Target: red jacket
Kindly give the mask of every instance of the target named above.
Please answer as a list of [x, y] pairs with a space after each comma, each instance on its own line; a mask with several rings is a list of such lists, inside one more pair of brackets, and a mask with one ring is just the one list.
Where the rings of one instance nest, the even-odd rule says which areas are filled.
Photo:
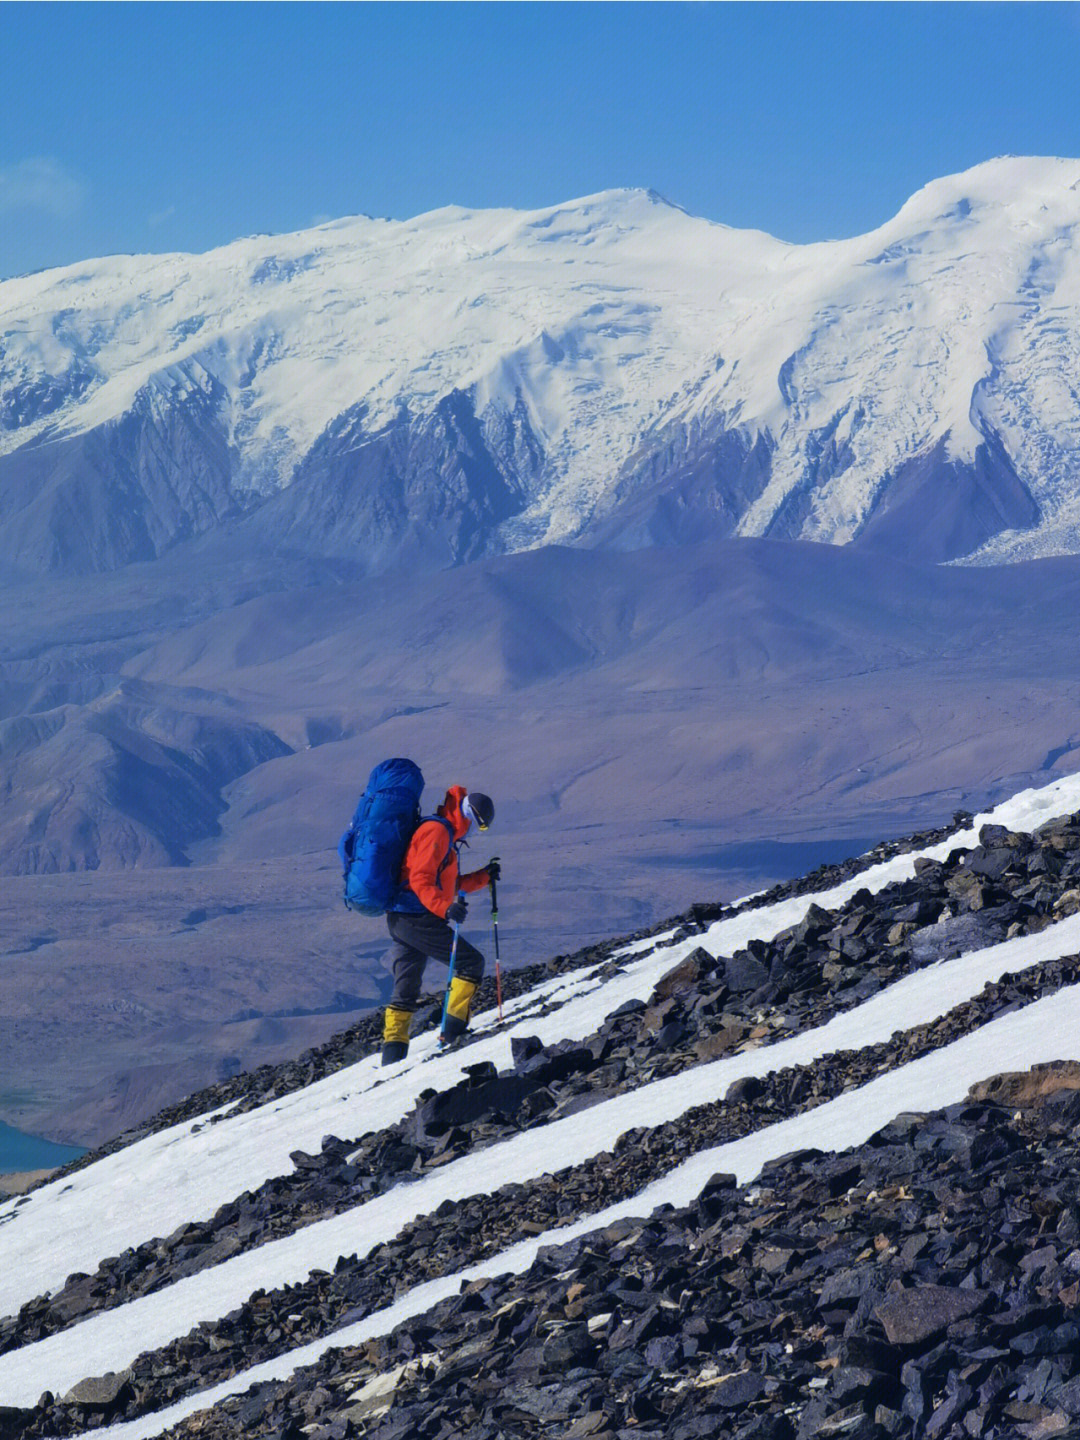
[[456, 845], [469, 830], [469, 822], [460, 808], [468, 790], [462, 786], [453, 786], [447, 792], [443, 804], [438, 807], [437, 814], [450, 822], [454, 831], [453, 842], [445, 825], [433, 820], [422, 822], [413, 835], [401, 871], [401, 883], [416, 896], [424, 908], [443, 919], [458, 891], [471, 892], [484, 888], [490, 882], [487, 868], [460, 875]]

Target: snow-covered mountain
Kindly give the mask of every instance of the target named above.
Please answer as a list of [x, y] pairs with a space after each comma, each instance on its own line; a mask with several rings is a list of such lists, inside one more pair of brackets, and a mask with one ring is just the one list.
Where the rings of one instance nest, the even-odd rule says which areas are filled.
[[483, 1012], [467, 1047], [440, 1054], [431, 1029], [415, 1036], [407, 1060], [388, 1070], [370, 1053], [241, 1081], [0, 1210], [0, 1423], [5, 1440], [101, 1431], [119, 1440], [158, 1435], [455, 1437], [721, 1436], [739, 1439], [1069, 1436], [1080, 1413], [1076, 1327], [1079, 1217], [1073, 1183], [1080, 1095], [1080, 782], [1074, 777], [1016, 797], [947, 836], [863, 857], [844, 878], [825, 874], [727, 909], [705, 906], [667, 930], [560, 961], [507, 1001], [505, 1023]]
[[1008, 559], [1080, 549], [1080, 416], [1075, 387], [1080, 339], [1080, 160], [1003, 158], [926, 186], [878, 231], [848, 240], [799, 247], [694, 218], [650, 191], [613, 191], [537, 212], [442, 210], [404, 222], [352, 217], [294, 235], [251, 237], [205, 255], [110, 257], [0, 283], [0, 510], [4, 573], [104, 569], [151, 557], [192, 536], [234, 530], [243, 543], [354, 557], [377, 569], [419, 556], [439, 565], [553, 541], [632, 546], [719, 534], [871, 542], [920, 558]]

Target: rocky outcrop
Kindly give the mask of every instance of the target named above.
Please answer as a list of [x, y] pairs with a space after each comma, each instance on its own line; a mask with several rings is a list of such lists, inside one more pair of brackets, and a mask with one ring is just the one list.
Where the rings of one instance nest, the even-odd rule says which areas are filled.
[[[770, 482], [776, 443], [769, 431], [748, 431], [720, 413], [670, 425], [644, 437], [623, 466], [582, 536], [586, 544], [624, 549], [687, 543], [741, 533], [740, 524]], [[969, 555], [1003, 532], [1029, 530], [1040, 523], [1040, 509], [998, 436], [990, 434], [969, 462], [950, 458], [946, 437], [903, 462], [894, 473], [883, 476], [876, 495], [850, 536], [855, 545], [925, 563], [943, 563]], [[806, 439], [804, 473], [759, 533], [775, 540], [805, 539], [816, 499], [854, 460], [852, 453], [831, 434], [835, 424]]]
[[709, 538], [722, 538], [735, 533], [742, 516], [768, 485], [773, 447], [767, 434], [752, 435], [730, 424], [723, 414], [672, 425], [645, 439], [626, 460], [597, 513], [582, 532], [585, 544], [631, 550], [657, 545], [690, 544]]
[[1055, 1062], [1034, 1066], [1027, 1072], [1008, 1072], [978, 1083], [971, 1088], [972, 1099], [991, 1100], [1004, 1107], [1029, 1107], [1034, 1104], [1045, 1105], [1052, 1100], [1055, 1105], [1062, 1104], [1069, 1106], [1073, 1105], [1072, 1093], [1080, 1090], [1080, 1065], [1075, 1062]]
[[971, 463], [948, 458], [945, 439], [926, 452], [907, 461], [882, 484], [879, 496], [857, 533], [856, 544], [942, 563], [970, 554], [1004, 531], [1022, 531], [1036, 526], [1041, 516], [1038, 506], [998, 437], [992, 434], [978, 447]]
[[373, 573], [416, 564], [440, 568], [476, 560], [494, 547], [497, 527], [523, 510], [528, 489], [544, 458], [523, 407], [480, 419], [471, 396], [456, 389], [441, 400], [429, 416], [413, 416], [406, 410], [390, 424], [371, 433], [366, 427], [364, 406], [337, 418], [299, 465], [289, 486], [267, 500], [238, 533], [296, 553], [353, 558]]
[[[271, 553], [354, 560], [369, 574], [417, 564], [447, 568], [518, 546], [506, 525], [525, 510], [542, 488], [546, 455], [523, 400], [477, 415], [472, 393], [455, 388], [424, 415], [403, 408], [395, 419], [369, 430], [363, 403], [338, 415], [289, 475], [251, 473], [230, 437], [230, 395], [210, 371], [191, 365], [157, 375], [122, 417], [75, 436], [38, 438], [0, 457], [0, 517], [4, 522], [3, 569], [13, 576], [105, 572], [163, 555], [182, 541], [207, 534], [242, 553], [256, 544]], [[613, 476], [574, 539], [588, 547], [634, 550], [657, 545], [684, 545], [735, 535], [770, 481], [775, 443], [769, 432], [744, 429], [721, 413], [706, 413], [644, 434]], [[998, 534], [1037, 527], [1041, 512], [999, 439], [991, 434], [970, 462], [949, 459], [944, 438], [885, 477], [852, 537], [856, 543], [921, 563], [940, 563], [971, 554]], [[781, 540], [805, 539], [814, 499], [852, 460], [824, 436], [807, 446], [805, 474], [759, 534]]]
[[43, 574], [77, 575], [109, 570], [158, 557], [183, 540], [217, 529], [241, 514], [246, 503], [233, 478], [235, 461], [220, 414], [226, 398], [222, 384], [199, 366], [183, 371], [164, 371], [139, 393], [127, 414], [96, 428], [70, 437], [38, 439], [0, 456], [0, 521], [3, 527], [3, 563], [9, 574], [25, 577]]
[[355, 560], [365, 572], [377, 573], [414, 564], [438, 568], [462, 564], [503, 548], [495, 539], [499, 526], [521, 512], [545, 458], [523, 404], [477, 416], [472, 395], [452, 390], [425, 416], [403, 411], [394, 421], [369, 432], [364, 405], [340, 414], [300, 462], [285, 486], [278, 475], [260, 486], [229, 439], [229, 396], [215, 376], [195, 364], [155, 376], [123, 417], [74, 437], [38, 439], [0, 457], [0, 516], [5, 530], [0, 572], [15, 577], [109, 571], [162, 556], [184, 541], [206, 535], [236, 556], [261, 553]]

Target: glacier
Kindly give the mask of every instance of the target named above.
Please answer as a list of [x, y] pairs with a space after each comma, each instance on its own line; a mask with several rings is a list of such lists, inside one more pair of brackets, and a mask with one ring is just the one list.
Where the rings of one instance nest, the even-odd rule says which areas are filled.
[[[211, 532], [235, 532], [245, 549], [285, 533], [297, 548], [364, 558], [377, 570], [417, 557], [441, 565], [554, 542], [635, 546], [712, 533], [880, 545], [906, 557], [989, 562], [1073, 552], [1080, 547], [1080, 496], [1074, 481], [1080, 436], [1075, 376], [1080, 355], [1080, 160], [1005, 156], [927, 185], [875, 232], [802, 246], [694, 217], [649, 190], [615, 190], [532, 212], [448, 208], [403, 221], [350, 217], [291, 235], [247, 237], [204, 255], [115, 256], [0, 282], [0, 501], [15, 571], [111, 569]], [[73, 541], [68, 513], [89, 515], [97, 539]]]

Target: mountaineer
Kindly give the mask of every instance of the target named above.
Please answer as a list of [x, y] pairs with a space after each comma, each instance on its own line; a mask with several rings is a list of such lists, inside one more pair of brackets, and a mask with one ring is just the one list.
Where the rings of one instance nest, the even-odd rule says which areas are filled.
[[468, 910], [463, 894], [478, 891], [501, 877], [498, 857], [494, 857], [484, 868], [461, 875], [458, 852], [473, 825], [485, 832], [494, 820], [494, 805], [488, 796], [456, 784], [449, 789], [435, 816], [422, 819], [412, 836], [400, 873], [400, 887], [387, 913], [387, 928], [396, 945], [387, 957], [393, 970], [394, 989], [384, 1017], [382, 1064], [387, 1065], [404, 1059], [408, 1049], [411, 1019], [417, 1004], [428, 958], [449, 966], [453, 956], [440, 1039], [446, 1045], [458, 1039], [467, 1028], [472, 1002], [484, 971], [484, 956], [457, 932]]

